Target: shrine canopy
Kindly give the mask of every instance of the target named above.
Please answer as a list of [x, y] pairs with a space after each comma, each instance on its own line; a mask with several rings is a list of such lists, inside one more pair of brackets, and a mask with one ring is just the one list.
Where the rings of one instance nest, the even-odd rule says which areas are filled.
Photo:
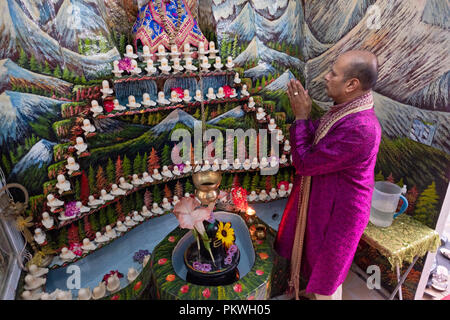
[[134, 43], [136, 52], [139, 45], [148, 46], [151, 53], [155, 53], [160, 44], [164, 45], [167, 50], [170, 50], [170, 39], [173, 39], [173, 43], [177, 45], [179, 51], [183, 51], [184, 44], [188, 42], [191, 46], [198, 47], [198, 42], [203, 42], [206, 51], [208, 48], [208, 41], [202, 33], [185, 0], [151, 0], [139, 10], [136, 22], [133, 27]]

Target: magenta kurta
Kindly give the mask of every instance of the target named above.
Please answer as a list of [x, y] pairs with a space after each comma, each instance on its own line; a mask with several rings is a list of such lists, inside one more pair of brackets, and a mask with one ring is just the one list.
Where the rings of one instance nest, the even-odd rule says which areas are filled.
[[301, 268], [301, 277], [309, 280], [305, 291], [330, 296], [345, 279], [351, 265], [360, 238], [369, 220], [371, 202], [374, 185], [374, 168], [381, 138], [381, 129], [373, 108], [348, 115], [336, 122], [325, 136], [313, 147], [314, 135], [320, 121], [298, 120], [290, 127], [290, 138], [292, 158], [296, 171], [295, 181], [280, 224], [274, 248], [282, 256], [290, 260], [294, 241], [299, 197], [300, 175], [311, 176], [311, 187]]

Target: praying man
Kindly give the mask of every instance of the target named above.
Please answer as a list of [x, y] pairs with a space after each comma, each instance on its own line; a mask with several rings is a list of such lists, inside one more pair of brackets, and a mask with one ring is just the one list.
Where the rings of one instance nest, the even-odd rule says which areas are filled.
[[[290, 260], [290, 277], [288, 295], [297, 299], [302, 295], [314, 299], [342, 299], [342, 285], [350, 268], [359, 241], [369, 220], [372, 195], [374, 187], [374, 170], [381, 137], [381, 128], [374, 111], [372, 91], [378, 76], [378, 64], [376, 56], [368, 51], [352, 50], [340, 55], [324, 78], [327, 95], [334, 100], [334, 105], [318, 120], [312, 121], [310, 117], [312, 102], [307, 92], [298, 80], [290, 80], [287, 92], [296, 120], [290, 128], [290, 139], [292, 159], [296, 173], [293, 188], [282, 217], [275, 243], [275, 250], [282, 256]], [[307, 282], [306, 289], [300, 292], [299, 287], [300, 277]]]

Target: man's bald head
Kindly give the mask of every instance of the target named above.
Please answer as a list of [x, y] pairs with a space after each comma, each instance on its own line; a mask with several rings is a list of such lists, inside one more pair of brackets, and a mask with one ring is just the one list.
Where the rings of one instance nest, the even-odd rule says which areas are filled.
[[362, 50], [352, 50], [346, 52], [339, 56], [338, 60], [341, 60], [344, 66], [344, 81], [354, 78], [358, 79], [361, 85], [361, 89], [364, 91], [372, 89], [375, 85], [378, 77], [378, 64], [377, 57], [372, 53], [368, 51]]

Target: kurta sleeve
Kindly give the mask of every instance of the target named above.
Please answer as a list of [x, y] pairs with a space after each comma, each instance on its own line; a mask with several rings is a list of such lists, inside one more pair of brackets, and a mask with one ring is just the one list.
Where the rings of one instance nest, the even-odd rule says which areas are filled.
[[330, 130], [330, 132], [315, 145], [313, 145], [314, 137], [316, 126], [311, 120], [298, 120], [290, 127], [290, 143], [292, 147], [292, 160], [297, 173], [301, 175], [308, 176], [320, 175], [335, 172], [349, 167], [360, 162], [370, 156], [375, 141], [364, 136], [365, 132], [369, 132], [374, 131], [369, 128], [365, 127], [369, 124], [353, 124], [351, 127], [338, 125]]

